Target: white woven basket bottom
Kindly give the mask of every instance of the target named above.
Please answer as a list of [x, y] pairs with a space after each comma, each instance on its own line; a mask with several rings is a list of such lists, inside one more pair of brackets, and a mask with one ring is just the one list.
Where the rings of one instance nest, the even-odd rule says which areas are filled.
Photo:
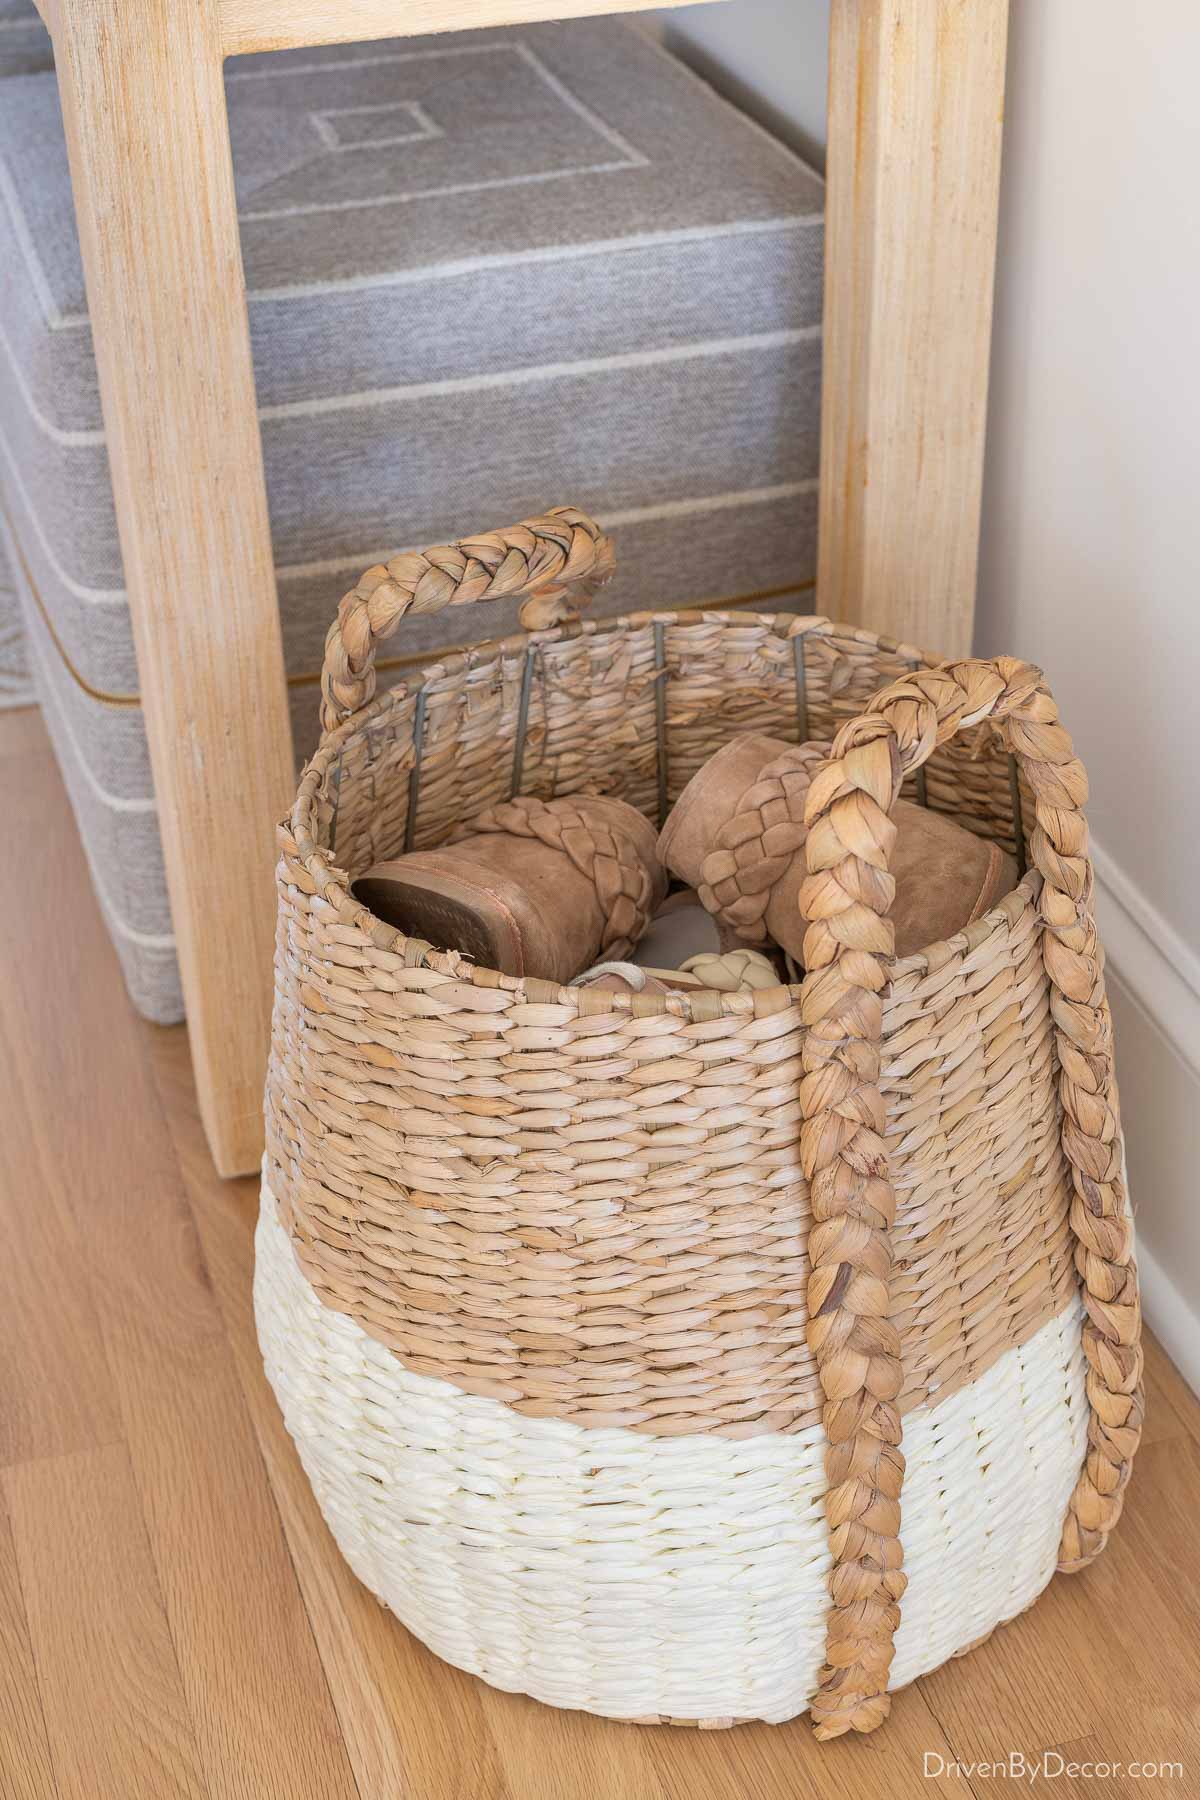
[[[829, 1557], [824, 1510], [823, 1430], [734, 1440], [706, 1434], [672, 1439], [533, 1418], [408, 1370], [354, 1321], [319, 1302], [298, 1263], [265, 1183], [257, 1239], [256, 1316], [267, 1372], [329, 1527], [357, 1576], [441, 1657], [499, 1687], [608, 1716], [786, 1720], [805, 1709], [816, 1684], [824, 1645]], [[1054, 1572], [1062, 1519], [1083, 1457], [1087, 1425], [1080, 1305], [1075, 1302], [1023, 1347], [1009, 1351], [974, 1385], [905, 1419], [904, 1552], [908, 1581], [891, 1686], [909, 1682], [1029, 1605]]]

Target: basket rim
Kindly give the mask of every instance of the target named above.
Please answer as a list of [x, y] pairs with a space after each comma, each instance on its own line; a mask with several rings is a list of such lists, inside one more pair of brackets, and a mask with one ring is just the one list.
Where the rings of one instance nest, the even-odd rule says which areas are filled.
[[[406, 967], [421, 968], [481, 988], [512, 993], [532, 1004], [571, 1005], [578, 1014], [628, 1012], [635, 1016], [671, 1015], [691, 1024], [732, 1016], [760, 1016], [784, 1010], [799, 1001], [800, 983], [731, 993], [705, 988], [676, 990], [666, 994], [626, 994], [567, 986], [538, 978], [507, 976], [452, 950], [442, 950], [378, 919], [351, 891], [351, 876], [317, 840], [316, 798], [331, 765], [354, 738], [434, 680], [486, 658], [525, 654], [530, 646], [550, 645], [583, 636], [598, 636], [654, 625], [765, 625], [782, 638], [837, 635], [933, 669], [947, 659], [897, 639], [817, 614], [730, 612], [709, 608], [634, 612], [484, 640], [418, 667], [323, 738], [303, 770], [293, 804], [277, 830], [283, 856], [294, 855], [310, 876], [315, 892], [334, 909], [339, 921], [379, 951], [398, 956]], [[948, 939], [936, 940], [905, 957], [893, 959], [890, 987], [899, 976], [920, 978], [955, 958], [969, 956], [1005, 918], [1014, 921], [1016, 904], [1035, 906], [1043, 879], [1031, 866], [1012, 890], [985, 913]], [[286, 872], [277, 866], [277, 881], [287, 883]]]

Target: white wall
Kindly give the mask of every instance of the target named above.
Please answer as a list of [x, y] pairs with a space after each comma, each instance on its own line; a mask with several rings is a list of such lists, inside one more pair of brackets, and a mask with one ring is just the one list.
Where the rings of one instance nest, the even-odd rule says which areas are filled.
[[1200, 11], [1191, 0], [1161, 0], [1140, 9], [1116, 0], [1015, 0], [1012, 13], [1004, 172], [976, 646], [984, 654], [1010, 649], [1044, 666], [1090, 773], [1101, 923], [1107, 946], [1131, 1181], [1140, 1234], [1147, 1314], [1194, 1385], [1200, 1383], [1200, 578], [1200, 210], [1195, 199], [1200, 162], [1196, 77], [1200, 64]]
[[724, 3], [686, 6], [659, 14], [665, 42], [736, 103], [751, 111], [816, 167], [822, 168], [826, 135], [826, 99], [829, 9], [828, 0], [728, 0]]
[[[1127, 0], [1012, 0], [1005, 155], [976, 646], [980, 653], [1014, 652], [1044, 666], [1091, 775], [1098, 876], [1149, 1315], [1194, 1383], [1200, 1384], [1200, 314], [1200, 103], [1200, 7], [1187, 0], [1131, 8]], [[662, 15], [669, 43], [768, 120], [784, 113], [794, 142], [823, 137], [827, 0], [735, 0]]]
[[1161, 0], [1140, 9], [1118, 0], [1027, 0], [1014, 6], [977, 642], [985, 653], [1014, 646], [1045, 665], [1093, 779], [1091, 817], [1098, 839], [1194, 949], [1200, 949], [1200, 800], [1198, 796], [1200, 637], [1200, 220], [1200, 129], [1195, 85], [1200, 65], [1200, 11], [1191, 0]]

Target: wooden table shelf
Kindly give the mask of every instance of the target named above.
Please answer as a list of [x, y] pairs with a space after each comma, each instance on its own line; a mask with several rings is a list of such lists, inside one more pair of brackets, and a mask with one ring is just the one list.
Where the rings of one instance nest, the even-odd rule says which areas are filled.
[[[91, 0], [38, 0], [55, 47], [125, 572], [201, 1111], [216, 1167], [227, 1175], [252, 1169], [259, 1155], [274, 924], [273, 829], [295, 782], [222, 72], [228, 54], [647, 8], [645, 0]], [[1007, 0], [832, 0], [819, 607], [827, 612], [955, 655], [971, 645], [999, 168]]]

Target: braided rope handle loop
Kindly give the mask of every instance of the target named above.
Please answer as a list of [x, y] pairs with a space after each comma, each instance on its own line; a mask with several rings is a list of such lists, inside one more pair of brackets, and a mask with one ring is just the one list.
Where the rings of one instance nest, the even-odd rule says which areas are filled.
[[526, 596], [519, 615], [526, 631], [540, 630], [575, 617], [571, 589], [581, 605], [612, 576], [615, 562], [612, 542], [595, 521], [574, 507], [564, 506], [514, 526], [418, 552], [405, 552], [366, 571], [354, 589], [344, 596], [327, 635], [322, 679], [322, 731], [327, 735], [366, 706], [374, 695], [376, 647], [393, 634], [408, 613], [434, 613], [456, 605]]
[[1140, 1315], [1102, 956], [1093, 915], [1093, 879], [1084, 814], [1088, 782], [1039, 669], [1012, 659], [955, 662], [907, 676], [873, 697], [864, 714], [843, 727], [807, 795], [807, 875], [799, 899], [807, 925], [800, 1006], [804, 1027], [801, 1158], [812, 1195], [808, 1335], [824, 1390], [828, 1515], [833, 1563], [825, 1664], [811, 1710], [818, 1738], [874, 1729], [888, 1712], [887, 1684], [905, 1580], [899, 1534], [903, 1460], [897, 1401], [901, 1385], [900, 1340], [889, 1316], [890, 1232], [895, 1210], [880, 1089], [882, 1001], [895, 939], [888, 915], [895, 889], [887, 867], [896, 834], [889, 815], [903, 780], [961, 728], [989, 720], [1019, 760], [1036, 802], [1030, 857], [1042, 876], [1041, 941], [1058, 1053], [1063, 1145], [1074, 1187], [1070, 1218], [1086, 1316], [1088, 1451], [1064, 1520], [1058, 1568], [1077, 1570], [1098, 1555], [1117, 1520], [1142, 1423]]

